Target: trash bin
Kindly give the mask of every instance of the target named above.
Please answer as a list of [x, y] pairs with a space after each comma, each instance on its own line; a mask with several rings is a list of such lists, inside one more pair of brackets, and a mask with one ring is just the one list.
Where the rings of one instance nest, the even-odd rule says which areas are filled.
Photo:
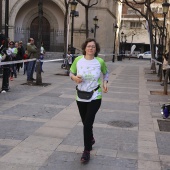
[[117, 57], [117, 61], [122, 61], [122, 55], [118, 55]]

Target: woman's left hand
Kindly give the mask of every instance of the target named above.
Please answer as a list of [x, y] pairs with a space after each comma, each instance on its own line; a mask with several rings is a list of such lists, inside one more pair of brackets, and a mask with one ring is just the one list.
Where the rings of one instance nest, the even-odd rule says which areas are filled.
[[107, 81], [104, 81], [103, 84], [103, 92], [105, 93], [109, 92], [108, 91]]

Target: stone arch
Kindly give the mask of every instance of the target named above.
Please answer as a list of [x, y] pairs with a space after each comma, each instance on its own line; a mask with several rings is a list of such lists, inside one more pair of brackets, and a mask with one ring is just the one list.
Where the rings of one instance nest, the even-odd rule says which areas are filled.
[[[52, 30], [53, 29], [58, 29], [59, 25], [58, 27], [58, 22], [56, 18], [48, 9], [44, 8], [45, 10], [43, 11], [45, 11], [43, 15], [44, 15], [44, 16], [49, 22]], [[23, 21], [22, 27], [24, 27], [28, 28], [33, 20], [33, 19], [37, 17], [38, 15], [36, 8], [35, 9], [30, 11], [26, 16]]]
[[64, 0], [51, 0], [56, 4], [57, 4], [62, 11], [64, 14], [65, 12], [65, 7]]
[[[51, 38], [50, 33], [51, 33], [50, 28], [50, 24], [48, 20], [43, 16], [42, 18], [43, 22], [42, 33], [42, 39], [45, 50], [48, 51], [50, 50], [50, 36]], [[35, 41], [35, 45], [39, 45], [37, 44], [38, 42], [38, 34], [39, 24], [39, 20], [38, 16], [31, 22], [31, 26], [29, 30], [30, 30], [30, 37], [33, 37]]]
[[[45, 19], [46, 18], [48, 21], [50, 25], [50, 33], [49, 31], [50, 37], [50, 41], [48, 45], [53, 45], [55, 42], [54, 37], [53, 39], [54, 31], [59, 29], [59, 25], [57, 19], [51, 12], [51, 11], [46, 8], [44, 8], [45, 13], [44, 11], [43, 15]], [[33, 9], [26, 14], [24, 19], [23, 20], [21, 28], [26, 32], [28, 33], [26, 34], [25, 35], [25, 39], [24, 41], [28, 40], [29, 37], [31, 32], [30, 33], [31, 29], [30, 26], [34, 19], [38, 17], [38, 13], [36, 8]], [[48, 52], [49, 48], [49, 47], [47, 47], [46, 49]], [[46, 42], [45, 45], [47, 44]]]
[[12, 8], [9, 14], [9, 25], [14, 25], [16, 16], [17, 16], [17, 14], [21, 7], [28, 2], [30, 1], [28, 0], [18, 0]]
[[[23, 5], [29, 2], [29, 0], [18, 0], [15, 4], [10, 11], [9, 16], [9, 25], [14, 26], [15, 24], [15, 19], [19, 10], [21, 9]], [[58, 7], [63, 11], [61, 12], [65, 13], [65, 8], [64, 4], [62, 0], [52, 0], [52, 2], [54, 2], [57, 6], [58, 4]]]

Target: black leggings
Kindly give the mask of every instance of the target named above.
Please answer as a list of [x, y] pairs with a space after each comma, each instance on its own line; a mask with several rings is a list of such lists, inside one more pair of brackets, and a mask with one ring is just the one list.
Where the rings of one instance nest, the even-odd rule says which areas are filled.
[[95, 117], [96, 114], [100, 107], [101, 103], [101, 99], [96, 99], [98, 100], [93, 100], [90, 102], [83, 102], [77, 101], [77, 103], [79, 111], [82, 121], [82, 122], [84, 126], [83, 130], [84, 134], [84, 144], [85, 150], [90, 151], [92, 148], [91, 141], [93, 138], [93, 125]]

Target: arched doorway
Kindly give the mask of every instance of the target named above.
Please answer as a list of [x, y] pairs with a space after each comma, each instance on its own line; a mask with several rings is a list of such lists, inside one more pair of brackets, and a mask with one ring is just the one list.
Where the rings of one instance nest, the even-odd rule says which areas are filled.
[[[43, 18], [43, 23], [42, 34], [42, 38], [44, 45], [45, 50], [48, 51], [50, 50], [50, 24], [48, 20], [44, 17]], [[39, 25], [38, 27], [39, 22], [39, 18], [38, 17], [34, 19], [31, 24], [30, 31], [30, 37], [34, 38], [35, 42], [35, 44], [37, 44], [38, 38], [38, 29]]]

